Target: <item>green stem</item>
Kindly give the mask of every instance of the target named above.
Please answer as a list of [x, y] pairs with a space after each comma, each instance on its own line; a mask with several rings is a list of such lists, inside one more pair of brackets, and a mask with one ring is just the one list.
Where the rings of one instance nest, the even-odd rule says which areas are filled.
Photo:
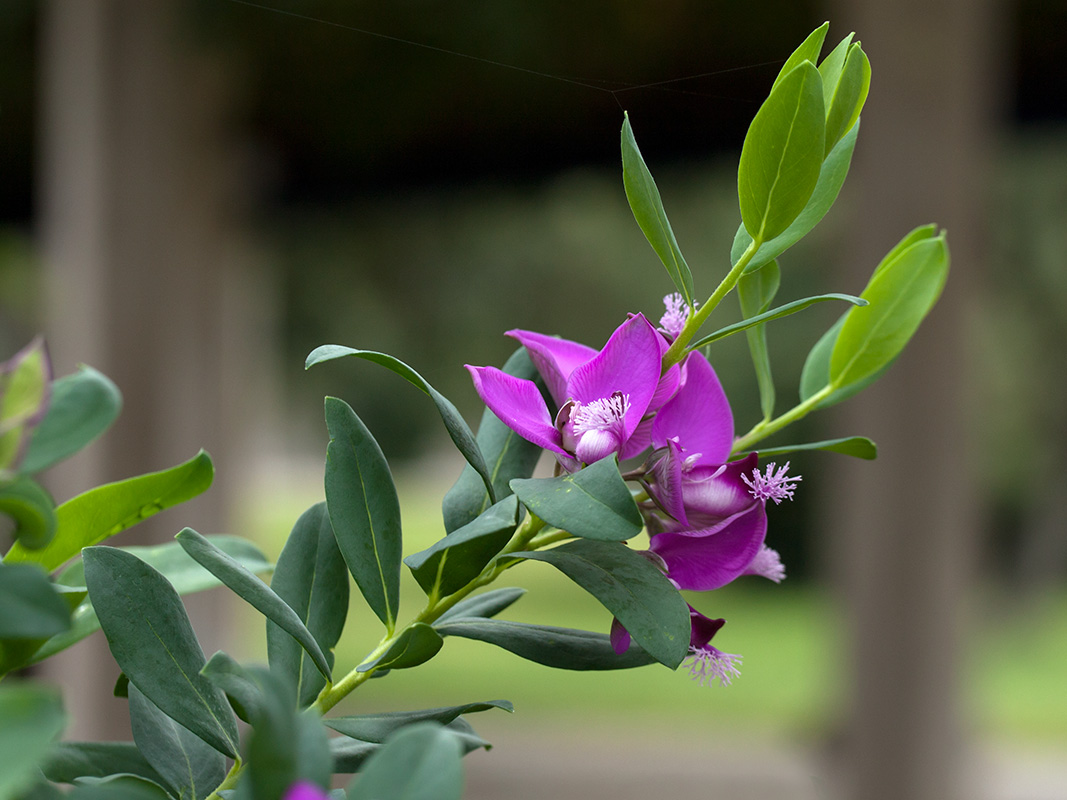
[[212, 793], [207, 796], [206, 800], [221, 800], [221, 792], [235, 788], [243, 766], [242, 760], [238, 758], [230, 769], [222, 783], [220, 783]]
[[805, 416], [817, 407], [819, 403], [831, 394], [835, 389], [833, 385], [828, 385], [789, 411], [770, 421], [762, 421], [754, 426], [749, 432], [735, 440], [732, 450], [731, 455], [746, 451], [751, 450], [753, 445]]
[[705, 303], [691, 314], [684, 327], [663, 358], [663, 370], [665, 371], [675, 364], [680, 363], [686, 355], [687, 345], [719, 303], [734, 287], [763, 242], [757, 238], [749, 246]]

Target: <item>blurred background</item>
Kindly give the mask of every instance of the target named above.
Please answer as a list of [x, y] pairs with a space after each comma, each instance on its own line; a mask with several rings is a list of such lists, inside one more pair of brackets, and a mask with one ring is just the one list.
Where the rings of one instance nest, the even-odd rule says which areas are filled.
[[[341, 362], [304, 373], [304, 356], [323, 342], [386, 351], [410, 363], [474, 422], [481, 411], [462, 364], [500, 364], [513, 347], [503, 330], [524, 327], [599, 345], [629, 311], [658, 318], [671, 283], [632, 218], [622, 191], [618, 136], [625, 108], [703, 296], [724, 275], [737, 222], [736, 165], [745, 131], [785, 57], [816, 26], [831, 19], [826, 49], [854, 29], [873, 65], [872, 90], [849, 180], [834, 210], [811, 236], [783, 257], [781, 300], [834, 290], [859, 294], [879, 258], [912, 227], [933, 221], [947, 228], [954, 261], [946, 293], [909, 349], [874, 389], [798, 424], [776, 443], [864, 434], [882, 446], [877, 463], [815, 453], [793, 460], [804, 479], [795, 502], [770, 509], [769, 544], [781, 552], [790, 577], [781, 587], [751, 579], [691, 600], [703, 612], [730, 620], [715, 644], [744, 657], [743, 676], [728, 688], [704, 688], [655, 667], [620, 675], [552, 673], [474, 643], [456, 642], [421, 670], [375, 682], [347, 710], [446, 705], [501, 696], [516, 701], [517, 714], [472, 720], [496, 749], [466, 759], [471, 797], [659, 796], [687, 791], [718, 798], [1067, 798], [1067, 535], [1060, 511], [1067, 474], [1067, 76], [1062, 58], [1067, 5], [1053, 0], [764, 0], [758, 4], [700, 0], [355, 3], [337, 0], [5, 0], [0, 29], [0, 349], [9, 354], [43, 330], [61, 375], [86, 362], [113, 378], [125, 394], [125, 412], [109, 435], [50, 480], [58, 501], [97, 483], [170, 466], [205, 446], [216, 460], [216, 487], [134, 535], [167, 538], [183, 526], [249, 535], [274, 557], [299, 513], [322, 498], [323, 394], [346, 398], [377, 436], [400, 484], [408, 552], [440, 537], [439, 500], [462, 466], [424, 395], [375, 365]], [[122, 737], [128, 728], [118, 701], [74, 695], [107, 692], [118, 673], [98, 636], [47, 668], [67, 689], [74, 738]], [[517, 618], [606, 631], [607, 614], [545, 567], [527, 564], [512, 577], [532, 591], [514, 608]], [[264, 658], [262, 624], [223, 593], [188, 599], [206, 652], [225, 646], [246, 659]], [[816, 306], [769, 329], [781, 410], [791, 406], [804, 356], [840, 310]], [[733, 336], [712, 353], [742, 433], [760, 416], [746, 344]], [[338, 664], [354, 664], [379, 635], [355, 600]], [[725, 325], [739, 315], [731, 298], [718, 314]]]

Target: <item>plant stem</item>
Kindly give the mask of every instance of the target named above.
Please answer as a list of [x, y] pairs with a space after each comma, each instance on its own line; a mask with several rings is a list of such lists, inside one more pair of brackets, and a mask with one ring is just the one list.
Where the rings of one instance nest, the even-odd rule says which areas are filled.
[[831, 394], [837, 388], [832, 385], [827, 385], [821, 390], [787, 412], [772, 420], [759, 422], [747, 433], [735, 440], [730, 456], [751, 449], [753, 445], [805, 416], [817, 407], [819, 403]]
[[686, 347], [710, 314], [727, 294], [732, 290], [763, 242], [758, 238], [751, 243], [705, 303], [691, 314], [684, 327], [663, 357], [663, 370], [665, 371], [675, 364], [680, 363], [686, 354]]
[[219, 784], [211, 794], [207, 796], [206, 800], [221, 800], [221, 792], [235, 788], [238, 778], [243, 767], [242, 761], [238, 758], [230, 769], [222, 783]]

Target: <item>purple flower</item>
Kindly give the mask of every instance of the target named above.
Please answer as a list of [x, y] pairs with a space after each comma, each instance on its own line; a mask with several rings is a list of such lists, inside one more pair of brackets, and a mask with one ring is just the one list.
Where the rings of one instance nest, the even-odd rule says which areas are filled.
[[677, 385], [678, 372], [661, 377], [661, 358], [667, 344], [642, 315], [637, 314], [620, 325], [599, 352], [578, 343], [526, 331], [508, 332], [525, 346], [559, 408], [554, 421], [535, 383], [510, 376], [495, 368], [467, 366], [479, 396], [498, 418], [522, 437], [554, 453], [565, 468], [574, 469], [613, 454], [625, 459], [638, 454], [648, 446], [651, 422], [644, 417], [668, 400]]
[[291, 785], [281, 800], [328, 800], [328, 794], [317, 785], [309, 781], [301, 780]]

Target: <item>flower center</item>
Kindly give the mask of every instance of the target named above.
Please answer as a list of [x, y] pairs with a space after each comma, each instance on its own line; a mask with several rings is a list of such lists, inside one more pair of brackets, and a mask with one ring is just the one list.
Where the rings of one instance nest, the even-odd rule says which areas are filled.
[[793, 499], [793, 494], [796, 487], [796, 483], [802, 480], [801, 476], [787, 476], [789, 462], [775, 471], [776, 463], [771, 461], [767, 466], [765, 474], [760, 472], [758, 468], [753, 470], [751, 479], [743, 473], [740, 477], [749, 488], [750, 492], [755, 499], [765, 501], [769, 499], [778, 504], [784, 499]]
[[700, 648], [690, 648], [688, 658], [682, 665], [689, 668], [691, 677], [701, 685], [712, 685], [717, 678], [722, 686], [728, 686], [734, 677], [739, 677], [740, 673], [737, 667], [743, 659], [739, 655], [725, 653], [708, 644]]
[[575, 436], [580, 438], [585, 434], [592, 431], [609, 431], [616, 427], [623, 420], [630, 405], [629, 396], [616, 391], [609, 397], [596, 400], [586, 404], [578, 404], [571, 416], [572, 429]]

